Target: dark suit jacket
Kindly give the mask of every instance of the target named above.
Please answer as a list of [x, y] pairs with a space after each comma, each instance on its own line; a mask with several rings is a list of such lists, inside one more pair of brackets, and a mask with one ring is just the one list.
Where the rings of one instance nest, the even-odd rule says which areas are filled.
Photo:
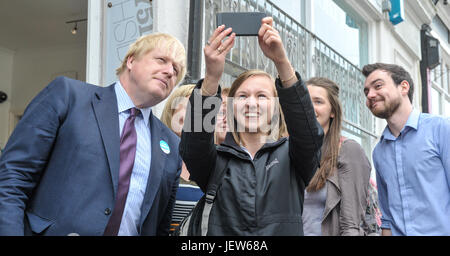
[[[0, 159], [0, 235], [18, 235], [29, 234], [52, 235], [66, 235], [70, 233], [76, 233], [80, 235], [102, 235], [113, 210], [118, 183], [119, 169], [119, 124], [117, 103], [114, 86], [99, 87], [63, 77], [58, 77], [33, 99], [10, 138]], [[178, 153], [179, 138], [151, 114], [150, 119], [152, 161], [142, 208], [139, 230], [141, 235], [168, 235], [169, 227], [181, 170], [181, 159]], [[160, 140], [166, 141], [170, 147], [170, 154], [165, 154], [160, 147]]]

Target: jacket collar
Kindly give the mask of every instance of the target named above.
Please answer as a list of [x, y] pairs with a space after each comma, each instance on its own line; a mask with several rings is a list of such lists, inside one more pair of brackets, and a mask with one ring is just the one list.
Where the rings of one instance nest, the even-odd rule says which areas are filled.
[[328, 181], [334, 185], [339, 192], [341, 191], [339, 184], [338, 176], [337, 171], [337, 169], [335, 169], [332, 174], [333, 175], [331, 175], [327, 178], [327, 182]]
[[117, 100], [115, 94], [114, 86], [111, 85], [107, 87], [98, 87], [95, 92], [94, 96], [92, 100], [92, 105], [96, 118], [105, 150], [110, 170], [115, 197], [117, 191], [120, 156], [119, 148], [120, 146], [120, 139], [119, 120], [117, 112]]
[[[227, 132], [224, 142], [220, 144], [217, 148], [218, 151], [227, 152], [244, 159], [247, 160], [251, 160], [247, 152], [240, 146], [236, 143], [231, 132]], [[265, 143], [258, 151], [257, 153], [268, 149], [275, 148], [284, 143], [287, 139], [285, 136], [277, 141]]]
[[333, 173], [328, 177], [326, 182], [327, 190], [327, 197], [325, 205], [324, 213], [322, 219], [322, 221], [327, 217], [340, 201], [341, 199], [341, 191], [338, 178], [337, 169], [335, 169]]

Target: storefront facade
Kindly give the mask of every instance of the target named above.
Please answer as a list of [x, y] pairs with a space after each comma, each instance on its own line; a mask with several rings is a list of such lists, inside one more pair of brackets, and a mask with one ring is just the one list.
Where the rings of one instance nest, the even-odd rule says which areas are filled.
[[[54, 69], [30, 91], [24, 85], [29, 83], [19, 76], [17, 64], [23, 51], [6, 48], [0, 43], [0, 63], [6, 81], [0, 85], [0, 89], [11, 95], [6, 102], [0, 104], [0, 118], [4, 121], [0, 125], [0, 147], [3, 148], [18, 119], [33, 96], [48, 83], [53, 74], [75, 74], [77, 79], [105, 87], [116, 80], [115, 71], [125, 54], [130, 43], [140, 36], [154, 32], [163, 32], [173, 34], [185, 45], [188, 52], [188, 74], [185, 83], [193, 83], [204, 75], [203, 46], [215, 27], [215, 13], [228, 12], [260, 11], [274, 17], [275, 25], [281, 34], [293, 66], [305, 79], [315, 76], [324, 76], [337, 82], [341, 88], [341, 99], [344, 109], [344, 135], [360, 142], [369, 157], [373, 148], [386, 124], [384, 120], [374, 118], [365, 106], [365, 98], [362, 90], [364, 79], [360, 71], [365, 64], [377, 62], [395, 63], [401, 65], [412, 74], [416, 85], [413, 106], [421, 110], [423, 92], [420, 73], [421, 49], [421, 29], [423, 24], [430, 24], [431, 34], [441, 42], [440, 65], [429, 71], [429, 103], [432, 113], [449, 116], [450, 50], [449, 38], [450, 8], [441, 1], [403, 0], [403, 21], [396, 25], [392, 24], [383, 11], [382, 0], [194, 0], [82, 0], [85, 11], [78, 14], [86, 18], [84, 44], [67, 50], [63, 47], [49, 48], [47, 56], [60, 49], [79, 57], [76, 61], [82, 63], [74, 67], [59, 68], [61, 64], [45, 64]], [[256, 37], [240, 37], [227, 58], [224, 77], [221, 82], [223, 86], [230, 86], [233, 79], [245, 69], [263, 69], [276, 76], [275, 68], [258, 49]], [[154, 115], [160, 116], [164, 102], [153, 108]], [[75, 61], [74, 56], [65, 62]]]

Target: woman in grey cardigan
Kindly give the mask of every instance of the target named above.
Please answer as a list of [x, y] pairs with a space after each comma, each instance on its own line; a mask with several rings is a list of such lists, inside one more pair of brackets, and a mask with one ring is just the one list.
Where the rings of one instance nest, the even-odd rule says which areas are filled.
[[320, 167], [315, 174], [305, 192], [304, 211], [302, 216], [305, 235], [328, 236], [353, 235], [367, 235], [361, 225], [364, 220], [367, 204], [367, 194], [371, 169], [371, 165], [360, 145], [355, 141], [341, 136], [342, 118], [342, 109], [339, 99], [339, 87], [331, 80], [324, 78], [312, 78], [306, 82], [318, 121], [323, 128], [325, 136], [322, 151], [322, 155]]

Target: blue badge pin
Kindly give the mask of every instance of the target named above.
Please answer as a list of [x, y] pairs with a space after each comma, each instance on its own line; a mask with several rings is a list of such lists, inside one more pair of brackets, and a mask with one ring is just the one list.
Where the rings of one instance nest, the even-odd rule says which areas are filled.
[[170, 148], [168, 144], [168, 143], [163, 140], [161, 140], [160, 143], [161, 150], [165, 153], [168, 154], [170, 153]]

